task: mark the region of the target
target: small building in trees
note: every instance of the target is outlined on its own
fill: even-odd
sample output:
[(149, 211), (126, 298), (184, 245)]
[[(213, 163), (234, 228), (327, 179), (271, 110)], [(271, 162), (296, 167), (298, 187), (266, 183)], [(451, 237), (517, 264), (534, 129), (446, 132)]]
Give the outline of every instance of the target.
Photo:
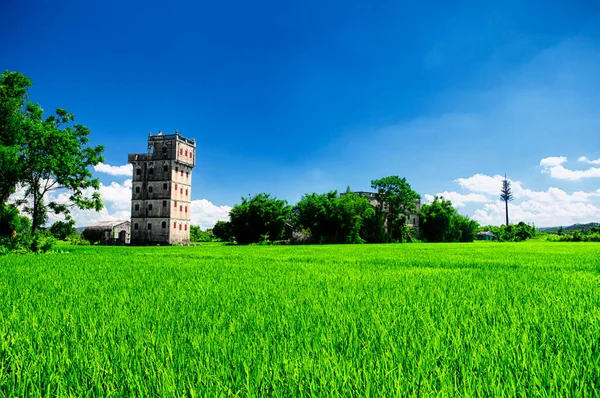
[(84, 238), (92, 243), (98, 242), (104, 245), (125, 245), (130, 243), (130, 221), (106, 221), (93, 224), (86, 227), (82, 234)]
[(490, 231), (479, 231), (476, 236), (477, 240), (494, 240), (494, 234)]
[[(415, 229), (418, 233), (419, 227), (419, 222), (420, 202), (420, 198), (415, 201), (415, 209), (414, 214), (406, 214), (408, 227)], [(350, 194), (354, 194), (363, 197), (367, 198), (371, 204), (375, 207), (379, 205), (376, 192), (360, 191), (348, 192)], [(385, 227), (387, 231), (388, 228), (387, 221)], [(383, 210), (387, 211), (386, 207), (384, 206)], [(347, 193), (341, 193), (341, 195), (349, 194)]]
[(149, 134), (147, 153), (139, 154), (128, 154), (128, 161), (133, 167), (132, 197), (131, 210), (131, 244), (181, 244), (188, 245), (190, 241), (191, 209), (191, 192), (192, 170), (195, 165), (195, 155), (196, 143), (194, 139), (188, 139), (178, 134), (163, 135), (161, 131), (156, 135)]

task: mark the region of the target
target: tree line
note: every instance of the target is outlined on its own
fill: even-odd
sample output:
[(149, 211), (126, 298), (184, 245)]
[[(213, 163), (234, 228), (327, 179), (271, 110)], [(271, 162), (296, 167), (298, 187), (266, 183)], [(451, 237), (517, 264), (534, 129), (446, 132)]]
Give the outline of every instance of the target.
[(218, 221), (211, 231), (215, 238), (225, 241), (243, 244), (272, 242), (285, 240), (300, 243), (318, 243), (318, 244), (415, 242), (420, 240), (430, 242), (470, 242), (474, 240), (479, 227), (477, 222), (459, 214), (448, 199), (437, 197), (429, 204), (420, 205), (420, 197), (405, 179), (398, 176), (389, 176), (371, 182), (372, 193), (354, 193), (349, 188), (341, 194), (336, 191), (324, 193), (306, 193), (295, 206), (291, 206), (285, 201), (264, 193), (242, 198), (241, 203), (234, 206), (230, 213), (230, 222)]

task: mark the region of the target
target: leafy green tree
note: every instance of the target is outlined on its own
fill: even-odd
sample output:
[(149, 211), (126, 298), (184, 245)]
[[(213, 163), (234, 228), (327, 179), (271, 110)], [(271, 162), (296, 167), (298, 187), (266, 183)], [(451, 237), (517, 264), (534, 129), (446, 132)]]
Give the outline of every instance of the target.
[(337, 191), (332, 191), (325, 194), (316, 194), (318, 193), (305, 194), (293, 209), (294, 219), (294, 225), (299, 229), (307, 230), (310, 234), (312, 241), (316, 243), (332, 243), (336, 241), (339, 227), (337, 215), (337, 208), (339, 199)]
[(339, 203), (337, 207), (337, 217), (339, 221), (339, 228), (338, 236), (341, 243), (363, 243), (366, 241), (361, 235), (365, 234), (368, 223), (375, 215), (375, 211), (368, 199), (351, 193), (348, 188), (347, 193), (339, 198)]
[(422, 205), (420, 213), (420, 227), (421, 237), (428, 242), (471, 242), (475, 239), (479, 226), (477, 222), (459, 214), (452, 205), (451, 201), (447, 200), (442, 197), (435, 197), (433, 203)]
[(305, 194), (294, 208), (294, 223), (297, 228), (308, 231), (313, 242), (318, 243), (362, 243), (366, 241), (361, 235), (365, 232), (366, 222), (372, 218), (375, 212), (368, 199), (353, 194), (348, 190), (345, 194), (340, 196), (337, 191), (332, 191), (325, 194)]
[(219, 241), (227, 242), (231, 241), (232, 237), (233, 237), (231, 224), (232, 223), (218, 220), (212, 230), (213, 234), (215, 238), (221, 240)]
[(69, 218), (65, 221), (59, 220), (52, 224), (50, 228), (50, 232), (56, 239), (63, 240), (67, 239), (71, 235), (75, 234), (76, 230), (75, 229), (75, 221)]
[[(0, 199), (4, 204), (18, 183), (25, 187), (26, 212), (30, 214), (32, 220), (31, 229), (32, 234), (47, 221), (47, 216), (49, 209), (58, 214), (69, 214), (70, 207), (100, 210), (103, 206), (98, 190), (100, 181), (92, 177), (89, 168), (102, 161), (103, 146), (88, 147), (90, 129), (82, 125), (74, 123), (75, 117), (63, 109), (57, 109), (56, 114), (44, 118), (44, 111), (39, 105), (27, 101), (27, 88), (32, 84), (26, 77), (17, 72), (3, 72), (0, 87), (0, 97), (8, 103), (0, 105), (0, 168), (2, 175), (0, 186)], [(69, 192), (68, 204), (55, 202), (45, 203), (44, 197), (49, 191), (63, 189)]]
[(232, 234), (238, 242), (244, 244), (262, 242), (266, 239), (271, 241), (280, 240), (285, 236), (285, 230), (286, 224), (290, 218), (292, 209), (285, 200), (279, 200), (265, 193), (261, 193), (253, 197), (242, 198), (242, 203), (234, 206), (230, 212)]
[(534, 237), (537, 235), (537, 232), (533, 226), (530, 226), (523, 222), (519, 222), (517, 225), (511, 224), (508, 226), (504, 225), (498, 226), (494, 226), (490, 225), (480, 228), (483, 230), (491, 231), (494, 235), (497, 240), (503, 242), (515, 242), (524, 241)]
[(27, 143), (24, 133), (24, 113), (28, 95), (28, 88), (32, 86), (31, 80), (18, 72), (14, 72), (4, 71), (0, 77), (0, 205), (5, 204), (10, 196), (14, 191), (20, 179), (21, 166), (19, 156), (21, 149)]
[(13, 205), (0, 204), (0, 236), (8, 236), (28, 234), (31, 224), (29, 219), (24, 216), (20, 216), (18, 209)]
[(195, 242), (209, 242), (213, 241), (215, 237), (211, 229), (207, 229), (206, 231), (203, 231), (200, 226), (191, 225), (190, 228), (190, 241)]
[(506, 175), (502, 183), (501, 193), (500, 197), (505, 203), (506, 221), (506, 225), (508, 228), (509, 224), (508, 202), (513, 200), (513, 196), (510, 181), (507, 180)]
[(416, 212), (416, 207), (420, 197), (411, 187), (406, 180), (406, 178), (401, 178), (397, 176), (389, 176), (378, 180), (371, 180), (371, 187), (376, 190), (376, 196), (378, 204), (378, 210), (380, 214), (385, 214), (385, 218), (390, 240), (394, 241), (398, 241), (402, 239), (402, 228), (406, 222), (407, 216)]
[(455, 241), (456, 235), (453, 230), (453, 220), (457, 213), (452, 205), (451, 201), (435, 196), (433, 203), (422, 205), (420, 212), (420, 229), (421, 237), (428, 242), (450, 242)]
[[(43, 110), (36, 104), (28, 104), (27, 109), (26, 135), (28, 144), (21, 149), (20, 161), (23, 165), (21, 181), (25, 186), (25, 197), (31, 199), (25, 209), (32, 217), (32, 233), (47, 221), (47, 215), (49, 208), (56, 214), (69, 214), (69, 208), (73, 206), (83, 209), (101, 210), (103, 206), (98, 190), (100, 184), (98, 179), (93, 178), (89, 168), (102, 161), (103, 146), (88, 147), (90, 129), (84, 126), (74, 123), (74, 116), (63, 109), (57, 109), (55, 114), (43, 119)], [(56, 202), (45, 203), (44, 196), (53, 189), (66, 189), (69, 193), (69, 205)], [(92, 189), (91, 197), (86, 196), (86, 189)]]
[(480, 227), (478, 222), (460, 214), (456, 214), (454, 218), (453, 224), (459, 238), (459, 242), (473, 242), (476, 238), (478, 230), (479, 232)]

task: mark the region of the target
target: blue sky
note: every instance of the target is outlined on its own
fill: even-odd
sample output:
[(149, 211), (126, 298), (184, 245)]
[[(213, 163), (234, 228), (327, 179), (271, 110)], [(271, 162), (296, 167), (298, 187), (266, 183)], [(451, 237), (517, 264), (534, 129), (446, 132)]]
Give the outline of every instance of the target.
[(371, 180), (390, 175), (404, 175), (424, 200), (439, 193), (453, 200), (460, 210), (484, 223), (501, 224), (503, 214), (498, 202), (498, 175), (507, 174), (520, 193), (513, 204), (513, 220), (531, 222), (541, 226), (600, 221), (600, 164), (600, 91), (600, 5), (594, 1), (494, 2), (400, 2), (396, 1), (202, 2), (31, 2), (5, 5), (0, 16), (0, 67), (21, 71), (35, 82), (29, 97), (49, 111), (62, 106), (76, 115), (77, 121), (92, 128), (92, 143), (105, 145), (105, 166), (95, 173), (102, 179), (107, 208), (101, 214), (76, 213), (80, 225), (98, 219), (127, 218), (130, 194), (129, 177), (120, 172), (128, 153), (144, 152), (147, 132), (174, 132), (197, 140), (197, 166), (193, 175), (194, 221), (206, 227), (227, 216), (227, 210), (243, 196), (265, 191), (294, 204), (304, 193), (346, 189), (369, 190)]

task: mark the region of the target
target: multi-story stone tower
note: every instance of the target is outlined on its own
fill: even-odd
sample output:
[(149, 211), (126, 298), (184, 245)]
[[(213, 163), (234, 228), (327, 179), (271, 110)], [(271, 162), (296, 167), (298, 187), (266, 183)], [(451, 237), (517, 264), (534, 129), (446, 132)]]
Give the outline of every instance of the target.
[(128, 154), (128, 160), (133, 166), (133, 173), (131, 215), (131, 244), (189, 244), (190, 238), (191, 203), (191, 192), (192, 170), (195, 165), (195, 141), (183, 137), (177, 133), (169, 135), (164, 135), (160, 131), (156, 136), (151, 134), (148, 138), (148, 152), (144, 154)]

